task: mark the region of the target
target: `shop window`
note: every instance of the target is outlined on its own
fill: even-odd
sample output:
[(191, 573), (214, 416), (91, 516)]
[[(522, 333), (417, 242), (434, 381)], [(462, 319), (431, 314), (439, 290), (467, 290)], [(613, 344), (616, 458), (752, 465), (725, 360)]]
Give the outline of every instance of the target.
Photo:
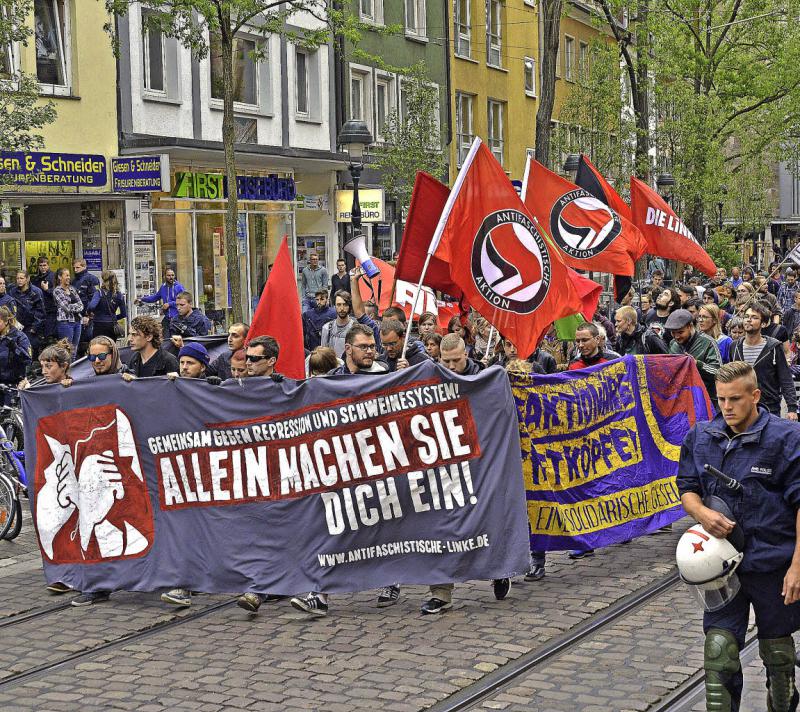
[(457, 151), (457, 164), (459, 168), (462, 165), (469, 151), (474, 138), (473, 125), (473, 106), (474, 98), (472, 95), (461, 93), (456, 93), (456, 117)]
[(34, 0), (35, 43), (37, 76), (43, 93), (62, 94), (70, 94), (70, 51), (71, 43), (69, 21), (69, 0)]
[(498, 67), (502, 67), (502, 20), (503, 4), (501, 0), (487, 0), (487, 39), (486, 43), (487, 51), (487, 64), (491, 66)]
[(234, 116), (234, 139), (235, 143), (246, 144), (253, 144), (257, 143), (257, 120), (253, 118)]
[(418, 37), (426, 37), (426, 0), (405, 0), (405, 20), (406, 34)]
[[(188, 212), (158, 213), (152, 213), (153, 229), (157, 235), (157, 259), (158, 279), (162, 278), (165, 269), (169, 267), (175, 270), (177, 279), (184, 287), (188, 291), (196, 297), (198, 293), (196, 285), (194, 263), (192, 213)], [(187, 208), (192, 204), (185, 201), (174, 201), (175, 208)], [(151, 314), (158, 316), (157, 308)], [(160, 280), (154, 289), (160, 287)]]
[(471, 10), (470, 6), (471, 0), (454, 0), (454, 21), (455, 53), (456, 55), (469, 58), (471, 55)]
[[(253, 56), (257, 49), (257, 44), (255, 40), (243, 37), (236, 37), (234, 41), (233, 62), (234, 102), (246, 106), (253, 107), (258, 105), (258, 66)], [(211, 95), (213, 99), (224, 100), (222, 57), (220, 42), (218, 36), (212, 36), (210, 44), (211, 88)]]
[(490, 100), (488, 102), (488, 142), (490, 150), (501, 165), (504, 165), (504, 103)]
[(266, 282), (267, 277), (277, 255), (278, 250), (284, 237), (288, 238), (290, 254), (295, 256), (295, 265), (297, 269), (297, 262), (294, 239), (293, 216), (291, 212), (277, 211), (271, 212), (248, 213), (248, 237), (249, 277), (251, 301), (251, 309), (255, 309)]

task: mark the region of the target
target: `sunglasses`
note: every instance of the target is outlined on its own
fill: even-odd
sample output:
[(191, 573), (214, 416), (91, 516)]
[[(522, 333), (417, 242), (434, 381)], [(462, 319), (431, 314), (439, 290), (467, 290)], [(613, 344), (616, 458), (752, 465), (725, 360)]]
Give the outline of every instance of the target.
[(251, 355), (249, 354), (245, 357), (247, 361), (252, 363), (261, 361), (262, 360), (269, 358), (265, 355)]
[(87, 357), (89, 361), (93, 363), (97, 360), (104, 362), (107, 358), (111, 356), (111, 353), (106, 352), (99, 354), (88, 354)]

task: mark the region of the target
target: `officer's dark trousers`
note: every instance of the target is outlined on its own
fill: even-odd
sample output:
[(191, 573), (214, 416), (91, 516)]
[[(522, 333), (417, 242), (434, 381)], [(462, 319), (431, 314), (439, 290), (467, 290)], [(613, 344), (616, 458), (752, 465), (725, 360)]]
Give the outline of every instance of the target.
[[(704, 633), (713, 628), (723, 629), (735, 635), (740, 651), (744, 647), (748, 623), (750, 606), (754, 610), (759, 639), (772, 639), (788, 636), (800, 629), (800, 601), (786, 607), (781, 594), (783, 581), (787, 569), (764, 573), (737, 573), (741, 584), (741, 590), (730, 603), (718, 611), (705, 613), (703, 621)], [(731, 680), (729, 688), (734, 704), (733, 708), (734, 712), (738, 711), (743, 685), (743, 676), (741, 670)]]

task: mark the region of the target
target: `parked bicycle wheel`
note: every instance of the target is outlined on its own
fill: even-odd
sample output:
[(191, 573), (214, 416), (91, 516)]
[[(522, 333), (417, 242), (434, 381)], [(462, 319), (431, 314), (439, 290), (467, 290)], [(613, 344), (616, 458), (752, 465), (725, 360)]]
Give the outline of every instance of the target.
[(10, 529), (16, 516), (17, 500), (14, 483), (9, 480), (5, 475), (0, 474), (0, 539), (4, 538)]
[(21, 531), (22, 525), (22, 505), (20, 499), (16, 498), (13, 512), (12, 523), (5, 534), (2, 538), (8, 541), (10, 541), (18, 537)]

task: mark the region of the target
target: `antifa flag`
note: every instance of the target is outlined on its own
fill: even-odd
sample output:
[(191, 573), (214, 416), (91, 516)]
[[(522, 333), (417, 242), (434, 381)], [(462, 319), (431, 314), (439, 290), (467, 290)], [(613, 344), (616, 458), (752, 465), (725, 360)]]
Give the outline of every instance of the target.
[[(617, 214), (629, 221), (632, 220), (630, 207), (602, 175), (586, 156), (581, 153), (575, 184), (586, 190), (596, 198), (612, 208)], [(614, 275), (614, 291), (616, 300), (620, 301), (631, 289), (632, 282), (629, 275)]]
[(275, 338), (279, 345), (279, 355), (275, 368), (276, 372), (288, 377), (301, 379), (305, 377), (305, 355), (300, 304), (294, 269), (289, 254), (287, 238), (284, 236), (255, 312), (247, 337), (247, 343), (258, 336), (268, 335)]
[[(465, 378), (431, 361), (381, 377), (352, 375), (279, 382), (257, 377), (214, 386), (199, 378), (77, 381), (70, 389), (51, 384), (23, 391), (26, 455), (30, 476), (30, 504), (48, 582), (62, 581), (78, 591), (109, 590), (150, 591), (177, 585), (209, 593), (263, 591), (287, 595), (310, 589), (331, 592), (364, 591), (391, 582), (417, 584), (511, 577), (526, 572), (529, 558), (525, 492), (520, 455), (519, 425), (507, 375), (498, 367)], [(152, 405), (168, 401), (169, 409)]]
[(575, 269), (599, 271), (619, 275), (633, 276), (635, 269), (635, 261), (644, 254), (646, 246), (644, 238), (631, 222), (586, 190), (566, 180), (531, 158), (526, 168), (522, 197), (526, 207), (548, 233), (562, 254), (565, 263)]
[(631, 204), (633, 220), (644, 235), (647, 242), (647, 251), (655, 255), (689, 264), (711, 277), (716, 274), (717, 269), (712, 259), (700, 245), (695, 237), (666, 202), (653, 190), (642, 181), (631, 176)]
[(440, 219), (430, 247), (435, 257), (450, 265), (451, 279), (460, 286), (470, 304), (515, 345), (522, 356), (526, 357), (534, 351), (540, 339), (554, 320), (582, 311), (585, 307), (561, 258), (534, 223), (499, 163), (480, 139), (476, 138), (460, 171)]
[[(425, 259), (441, 215), (444, 209), (450, 191), (447, 187), (428, 174), (420, 171), (416, 176), (395, 272), (395, 279), (415, 284), (419, 284)], [(450, 266), (433, 255), (425, 273), (425, 285), (461, 301), (464, 295), (460, 287), (451, 280)]]

